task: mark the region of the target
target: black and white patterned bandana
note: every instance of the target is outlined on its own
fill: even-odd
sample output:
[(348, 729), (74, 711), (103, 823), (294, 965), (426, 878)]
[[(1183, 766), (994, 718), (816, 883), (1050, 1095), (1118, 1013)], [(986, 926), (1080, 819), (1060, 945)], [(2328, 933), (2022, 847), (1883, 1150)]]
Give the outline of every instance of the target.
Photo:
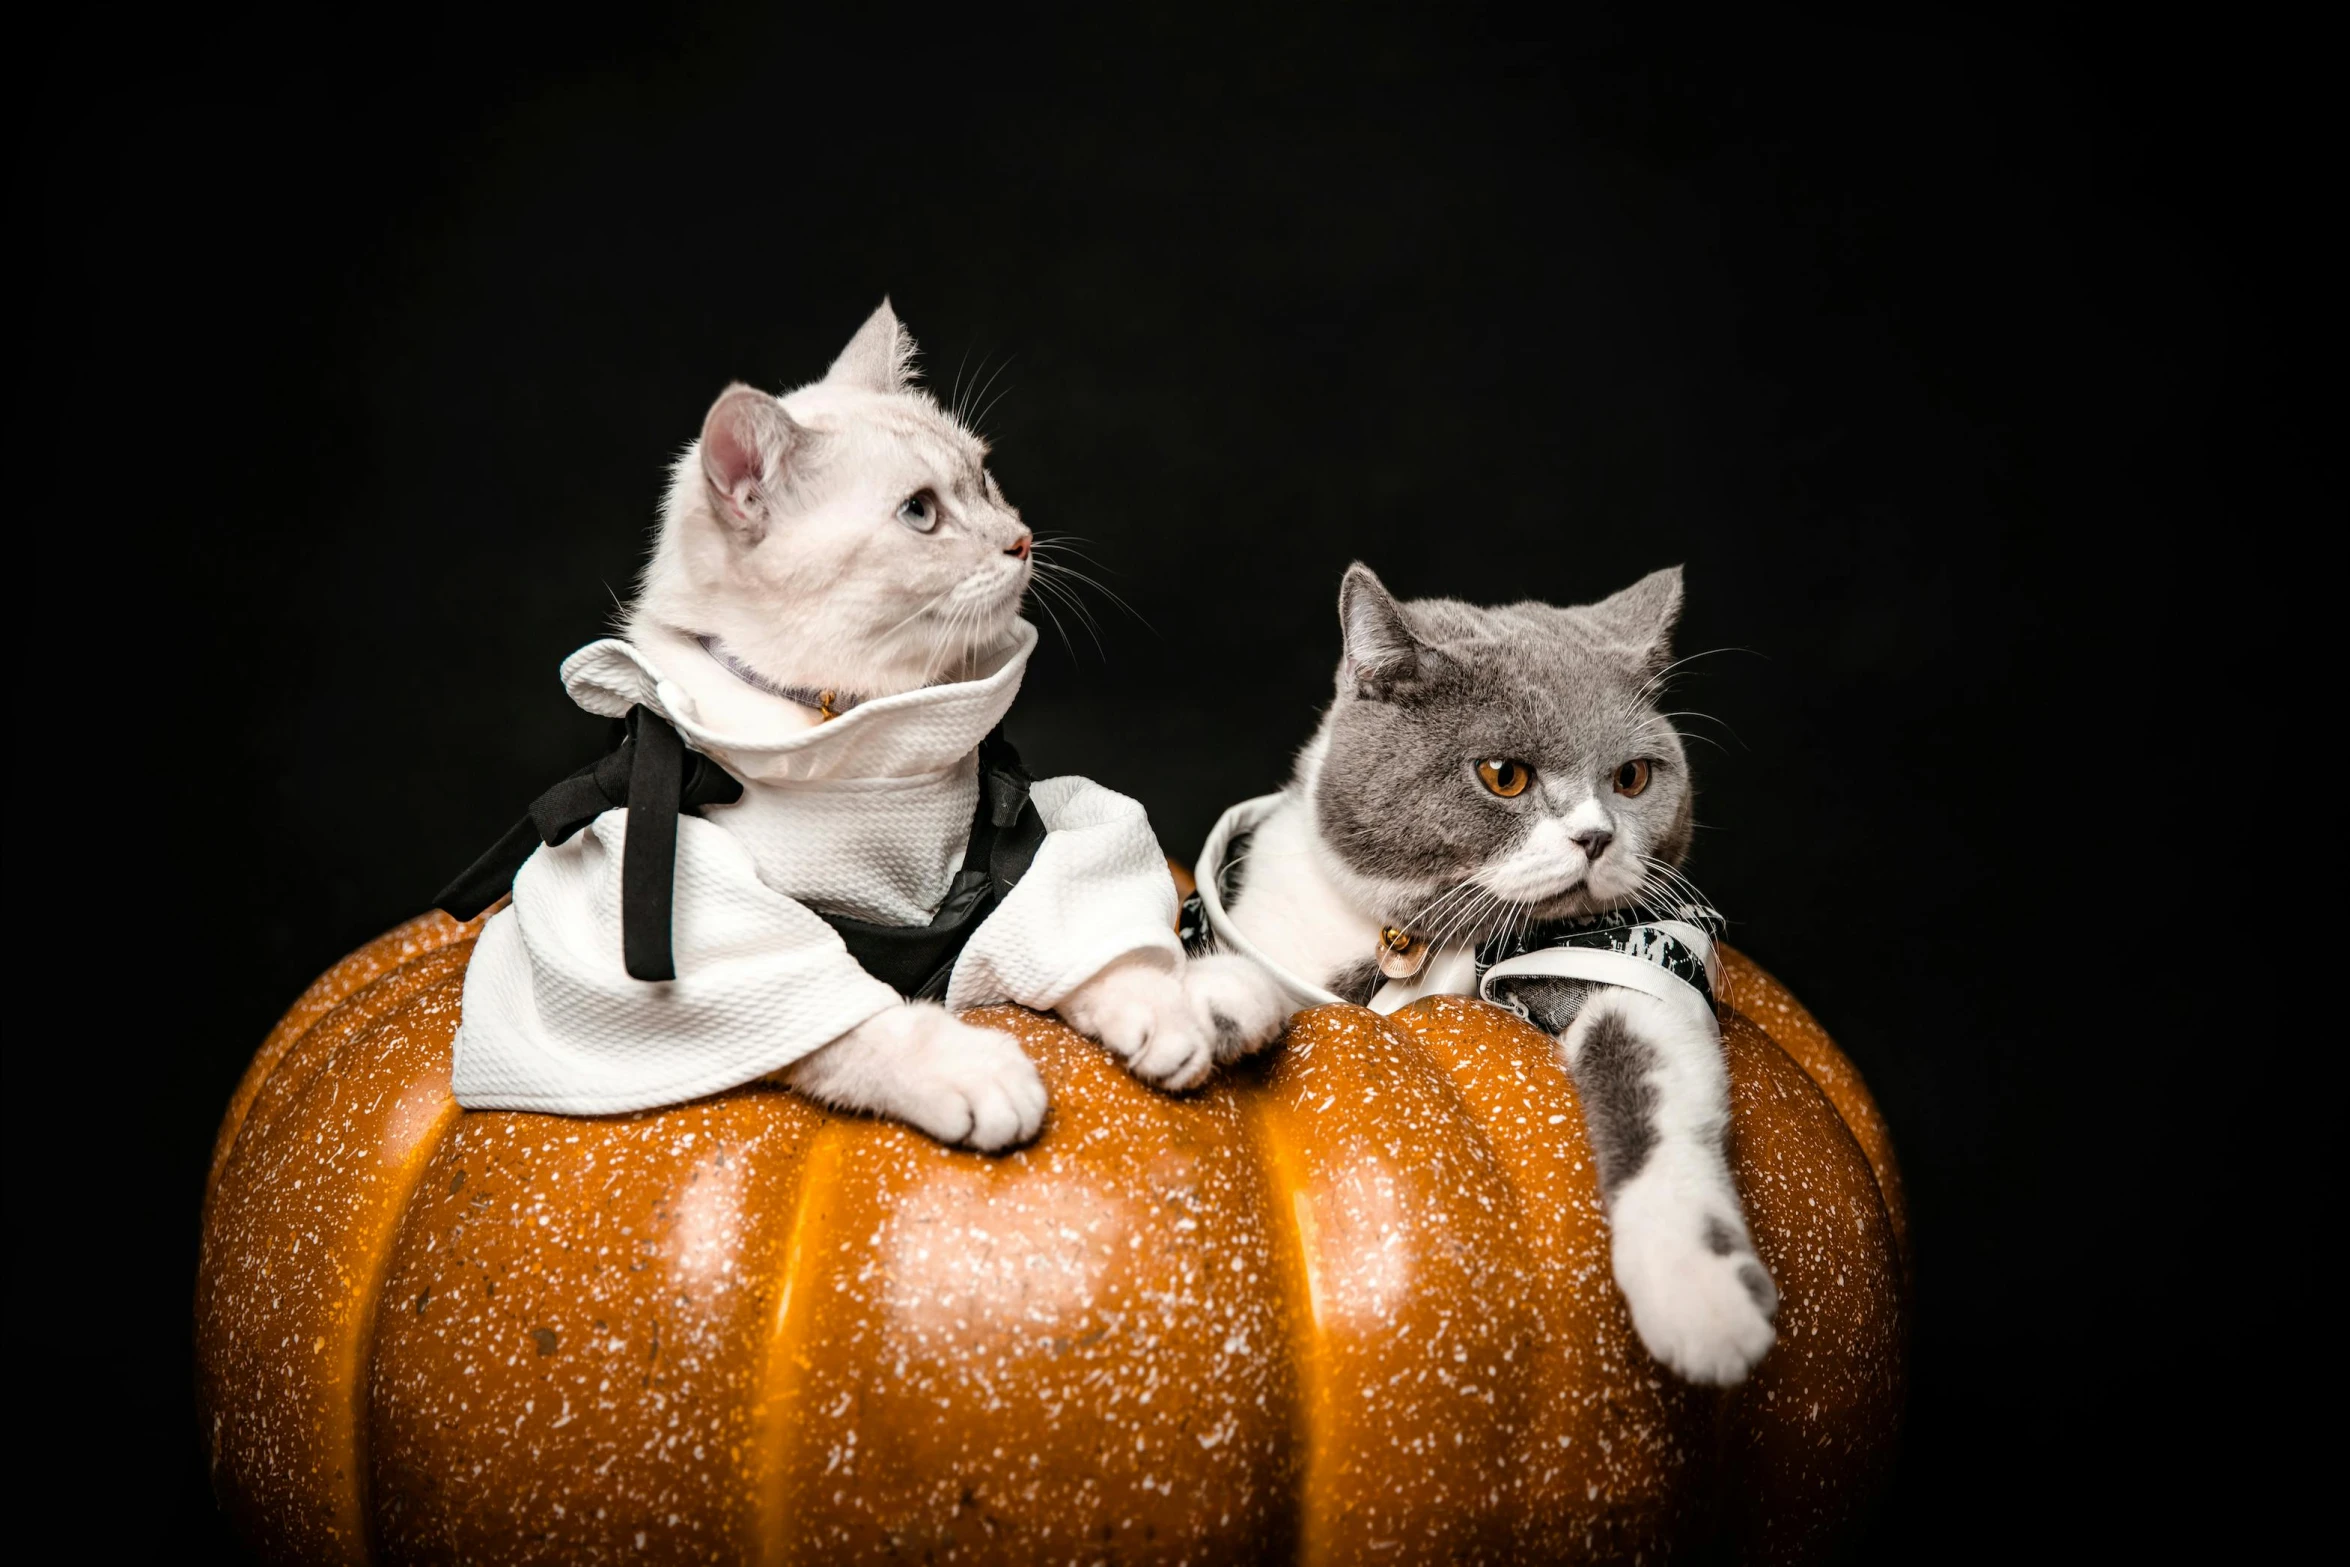
[[(1698, 991), (1710, 1003), (1715, 998), (1710, 973), (1713, 947), (1727, 923), (1715, 909), (1690, 902), (1668, 910), (1627, 910), (1576, 920), (1553, 922), (1481, 942), (1475, 954), (1479, 993), (1508, 1005), (1488, 989), (1487, 976), (1500, 965), (1511, 964), (1505, 975), (1543, 972), (1542, 962), (1510, 963), (1548, 952), (1614, 954), (1654, 966)], [(1606, 984), (1601, 972), (1565, 974)]]

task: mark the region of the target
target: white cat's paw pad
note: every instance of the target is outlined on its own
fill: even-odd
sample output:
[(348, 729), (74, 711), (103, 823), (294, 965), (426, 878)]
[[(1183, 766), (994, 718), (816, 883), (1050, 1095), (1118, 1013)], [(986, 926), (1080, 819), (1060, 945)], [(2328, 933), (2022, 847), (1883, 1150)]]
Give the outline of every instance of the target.
[(1192, 960), (1184, 970), (1184, 991), (1209, 1035), (1214, 1061), (1227, 1062), (1247, 1056), (1279, 1036), (1288, 1018), (1287, 1002), (1279, 987), (1252, 962), (1227, 953)]
[(901, 1111), (907, 1121), (941, 1142), (989, 1152), (1030, 1141), (1041, 1128), (1050, 1100), (1033, 1064), (1013, 1039), (999, 1032), (950, 1021), (938, 1037), (926, 1042), (915, 1081), (908, 1088)]
[(1641, 1340), (1656, 1359), (1690, 1382), (1726, 1386), (1742, 1381), (1775, 1343), (1774, 1319), (1780, 1298), (1774, 1283), (1739, 1231), (1717, 1219), (1707, 1218), (1690, 1237), (1654, 1237), (1648, 1245), (1618, 1246), (1617, 1272)]

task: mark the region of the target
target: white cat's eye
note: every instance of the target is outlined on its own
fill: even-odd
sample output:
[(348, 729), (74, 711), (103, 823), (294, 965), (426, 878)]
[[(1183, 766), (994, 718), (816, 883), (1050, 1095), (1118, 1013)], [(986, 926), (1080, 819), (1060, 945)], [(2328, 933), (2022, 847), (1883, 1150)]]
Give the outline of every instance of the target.
[(926, 488), (906, 498), (897, 510), (897, 520), (917, 532), (927, 533), (936, 527), (939, 516), (939, 505), (934, 493)]
[(1627, 797), (1633, 797), (1642, 793), (1649, 784), (1651, 773), (1650, 763), (1645, 758), (1625, 761), (1616, 772), (1614, 780), (1614, 792)]
[(1521, 762), (1504, 759), (1480, 761), (1475, 769), (1486, 790), (1499, 797), (1513, 798), (1523, 793), (1532, 779), (1532, 770)]

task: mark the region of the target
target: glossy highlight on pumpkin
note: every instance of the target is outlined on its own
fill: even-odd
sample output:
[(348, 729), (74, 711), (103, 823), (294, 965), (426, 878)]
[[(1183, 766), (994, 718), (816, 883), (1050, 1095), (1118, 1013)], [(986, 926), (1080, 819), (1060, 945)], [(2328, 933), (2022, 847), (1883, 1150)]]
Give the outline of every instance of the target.
[(948, 1151), (899, 1126), (832, 1115), (782, 1090), (752, 1087), (655, 1113), (588, 1119), (459, 1110), (447, 1095), (448, 1049), (475, 927), (431, 915), (388, 934), (321, 977), (266, 1040), (222, 1124), (207, 1203), (196, 1315), (204, 1428), (220, 1498), (263, 1560), (293, 1562), (1480, 1560), (1651, 1559), (1716, 1538), (1749, 1560), (1811, 1560), (1847, 1541), (1889, 1463), (1905, 1385), (1906, 1267), (1899, 1181), (1882, 1123), (1850, 1067), (1783, 988), (1731, 953), (1724, 1036), (1733, 1074), (1733, 1158), (1761, 1252), (1783, 1290), (1779, 1344), (1746, 1385), (1726, 1393), (1688, 1388), (1640, 1350), (1608, 1271), (1606, 1225), (1573, 1091), (1549, 1040), (1492, 1006), (1441, 997), (1384, 1019), (1350, 1006), (1304, 1013), (1269, 1061), (1182, 1099), (1154, 1094), (1055, 1021), (1004, 1007), (973, 1015), (1022, 1038), (1055, 1095), (1044, 1137), (1001, 1159)]

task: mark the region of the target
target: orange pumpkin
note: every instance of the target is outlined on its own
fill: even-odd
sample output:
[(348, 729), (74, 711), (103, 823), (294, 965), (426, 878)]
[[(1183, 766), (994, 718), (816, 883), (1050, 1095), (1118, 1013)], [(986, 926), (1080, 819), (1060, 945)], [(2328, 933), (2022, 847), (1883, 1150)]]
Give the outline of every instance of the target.
[(1884, 1127), (1852, 1068), (1780, 985), (1733, 953), (1724, 1033), (1734, 1088), (1733, 1154), (1759, 1249), (1782, 1289), (1779, 1343), (1747, 1384), (1724, 1393), (1679, 1383), (1640, 1349), (1610, 1275), (1604, 1216), (1572, 1086), (1543, 1035), (1477, 1001), (1431, 999), (1386, 1020), (1347, 1006), (1303, 1014), (1271, 1058), (1185, 1099), (1153, 1094), (1056, 1021), (1007, 1008), (978, 1015), (1024, 1040), (1054, 1093), (1040, 1142), (1000, 1159), (948, 1151), (899, 1126), (832, 1115), (785, 1091), (752, 1087), (664, 1111), (589, 1120), (457, 1108), (447, 1072), (473, 927), (433, 914), (393, 930), (317, 980), (266, 1040), (226, 1113), (212, 1164), (197, 1301), (200, 1393), (218, 1495), (269, 1561), (1266, 1560), (1321, 1562), (1651, 1557), (1722, 1535), (1750, 1559), (1810, 1560), (1846, 1540), (1889, 1464), (1904, 1393), (1905, 1246), (1900, 1188)]

